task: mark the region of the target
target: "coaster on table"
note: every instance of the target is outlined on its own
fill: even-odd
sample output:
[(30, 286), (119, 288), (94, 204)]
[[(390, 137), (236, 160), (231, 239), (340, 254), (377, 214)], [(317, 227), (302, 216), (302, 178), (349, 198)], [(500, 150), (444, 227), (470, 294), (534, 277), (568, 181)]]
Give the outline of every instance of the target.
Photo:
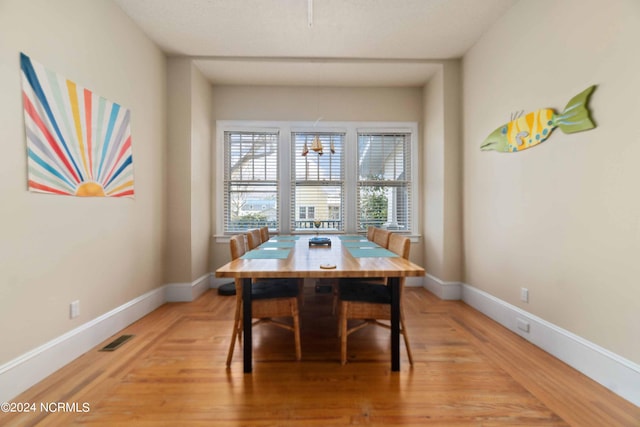
[(336, 265), (334, 264), (322, 264), (321, 263), (320, 268), (325, 269), (335, 269), (336, 267)]

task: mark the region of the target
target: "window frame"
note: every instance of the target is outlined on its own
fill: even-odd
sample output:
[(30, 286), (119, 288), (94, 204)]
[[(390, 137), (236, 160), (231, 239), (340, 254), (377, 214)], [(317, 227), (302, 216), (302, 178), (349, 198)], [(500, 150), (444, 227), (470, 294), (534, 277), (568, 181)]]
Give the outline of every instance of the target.
[[(291, 190), (289, 202), (294, 213), (296, 200), (295, 194), (298, 188), (305, 188), (340, 187), (340, 204), (339, 214), (345, 214), (345, 199), (344, 195), (346, 183), (345, 176), (345, 166), (344, 157), (346, 145), (346, 129), (333, 129), (329, 131), (315, 127), (311, 129), (294, 128), (291, 132), (292, 139), (290, 148), (291, 154)], [(329, 179), (320, 178), (320, 167), (317, 168), (318, 178), (314, 178), (315, 173), (308, 174), (301, 180), (297, 175), (296, 165), (300, 159), (306, 161), (318, 155), (310, 149), (306, 156), (302, 158), (302, 146), (296, 146), (295, 135), (310, 137), (316, 134), (325, 140), (323, 159), (331, 158), (333, 154), (329, 153), (330, 145), (326, 143), (326, 139), (336, 137), (337, 149), (341, 151), (340, 156), (330, 164), (338, 166), (339, 176), (337, 180), (333, 173), (333, 169), (329, 173)], [(293, 217), (289, 228), (292, 233), (302, 234), (317, 233), (316, 229), (296, 229), (297, 218)], [(328, 217), (315, 218), (317, 204), (313, 206), (314, 218), (308, 218), (309, 205), (302, 205), (307, 207), (307, 218), (303, 220), (298, 214), (298, 218), (304, 223), (315, 219), (326, 220), (328, 227), (331, 222)], [(328, 233), (345, 234), (344, 218), (340, 218), (340, 225), (343, 229), (322, 229), (323, 232)]]
[(212, 198), (212, 211), (221, 213), (213, 215), (212, 224), (216, 241), (225, 243), (233, 233), (224, 233), (224, 184), (225, 132), (279, 132), (278, 161), (278, 186), (280, 194), (278, 196), (278, 218), (279, 230), (274, 232), (285, 234), (302, 234), (289, 229), (292, 223), (291, 192), (292, 156), (301, 154), (292, 152), (293, 141), (291, 136), (293, 132), (322, 132), (345, 132), (344, 149), (344, 205), (343, 210), (344, 231), (335, 234), (357, 234), (357, 215), (358, 167), (348, 167), (356, 163), (358, 158), (358, 133), (410, 133), (411, 167), (411, 201), (410, 206), (411, 230), (399, 232), (411, 236), (415, 241), (419, 236), (418, 232), (422, 220), (418, 215), (420, 188), (420, 177), (418, 165), (420, 137), (417, 122), (364, 122), (334, 121), (330, 122), (222, 120), (217, 120), (215, 126), (214, 156), (215, 171), (212, 175), (214, 194)]
[[(280, 205), (280, 177), (278, 160), (281, 149), (279, 145), (280, 137), (277, 130), (228, 130), (223, 133), (223, 150), (224, 154), (222, 170), (223, 174), (223, 200), (223, 206), (222, 225), (224, 233), (231, 235), (246, 230), (241, 228), (237, 230), (229, 229), (228, 231), (226, 226), (231, 225), (231, 213), (226, 208), (228, 203), (230, 208), (232, 205), (231, 188), (246, 186), (253, 187), (259, 193), (264, 192), (258, 189), (262, 187), (275, 185), (275, 203), (277, 212)], [(242, 179), (243, 168), (240, 169), (241, 179), (231, 179), (231, 176), (227, 177), (227, 168), (231, 165), (227, 164), (232, 160), (233, 154), (225, 152), (227, 146), (231, 146), (231, 141), (235, 134), (236, 139), (240, 135), (240, 148), (245, 140), (245, 135), (251, 138), (246, 142), (252, 144), (251, 152), (255, 153), (256, 136), (266, 136), (273, 143), (275, 139), (276, 149), (276, 158), (274, 164), (270, 167), (266, 167), (268, 157), (264, 157), (264, 164), (261, 168), (258, 162), (256, 164), (257, 158), (253, 158), (248, 171), (246, 172), (253, 176), (246, 179)], [(263, 171), (264, 175), (263, 179), (256, 178), (256, 166)], [(279, 214), (276, 219), (276, 227), (269, 227), (269, 231), (278, 231), (280, 227), (278, 222)], [(275, 173), (275, 180), (267, 178), (268, 172)], [(246, 206), (250, 211), (255, 210), (255, 205), (251, 204)]]
[[(365, 131), (359, 128), (357, 136), (357, 143), (358, 157), (357, 161), (359, 172), (361, 167), (359, 154), (360, 150), (360, 137), (380, 137), (384, 143), (384, 138), (402, 137), (403, 151), (402, 161), (403, 159), (402, 172), (405, 176), (404, 179), (360, 179), (360, 174), (358, 173), (356, 185), (358, 189), (357, 197), (356, 228), (359, 233), (366, 232), (368, 226), (373, 224), (366, 224), (360, 229), (358, 229), (358, 224), (360, 220), (361, 211), (360, 206), (361, 198), (360, 189), (364, 187), (378, 186), (384, 188), (386, 192), (395, 189), (403, 189), (408, 192), (407, 203), (409, 208), (405, 211), (407, 228), (394, 228), (390, 227), (389, 230), (400, 233), (405, 233), (413, 231), (413, 221), (415, 221), (415, 217), (412, 213), (412, 207), (415, 200), (413, 196), (414, 189), (413, 189), (415, 169), (412, 159), (415, 155), (411, 143), (412, 134), (409, 132), (390, 132), (377, 130), (371, 130)], [(395, 196), (394, 206), (399, 196)], [(397, 219), (396, 215), (392, 214), (393, 219)]]

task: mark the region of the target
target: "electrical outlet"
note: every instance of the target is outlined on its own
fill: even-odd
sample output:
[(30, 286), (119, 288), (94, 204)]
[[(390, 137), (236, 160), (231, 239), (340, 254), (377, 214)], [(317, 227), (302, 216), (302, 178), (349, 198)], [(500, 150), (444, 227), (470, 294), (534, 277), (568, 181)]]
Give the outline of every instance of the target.
[(78, 317), (80, 313), (80, 304), (79, 300), (77, 300), (70, 303), (70, 318), (73, 318), (71, 319)]
[(529, 323), (523, 319), (517, 318), (517, 328), (522, 331), (525, 332), (529, 333), (530, 327)]
[(520, 298), (522, 302), (524, 302), (528, 303), (529, 301), (529, 292), (527, 288), (521, 288), (521, 294)]

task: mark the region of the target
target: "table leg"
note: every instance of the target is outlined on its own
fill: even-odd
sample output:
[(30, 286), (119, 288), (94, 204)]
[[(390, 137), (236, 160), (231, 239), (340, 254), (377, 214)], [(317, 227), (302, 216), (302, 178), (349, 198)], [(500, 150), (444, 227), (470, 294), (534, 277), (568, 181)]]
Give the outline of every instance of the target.
[(400, 371), (400, 277), (389, 277), (389, 284), (391, 288), (391, 366), (392, 364), (391, 370), (395, 372)]
[(252, 373), (252, 294), (251, 290), (252, 286), (252, 282), (251, 278), (244, 278), (242, 288), (243, 296), (243, 351), (244, 373)]

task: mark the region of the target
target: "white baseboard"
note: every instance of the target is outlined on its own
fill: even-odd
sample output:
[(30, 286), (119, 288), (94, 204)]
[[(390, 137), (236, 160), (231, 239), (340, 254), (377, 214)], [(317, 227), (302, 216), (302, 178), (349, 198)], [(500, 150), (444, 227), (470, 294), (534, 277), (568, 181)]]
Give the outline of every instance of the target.
[(7, 402), (110, 337), (134, 322), (143, 317), (165, 303), (166, 299), (164, 286), (148, 292), (56, 338), (0, 366), (0, 402)]
[[(574, 334), (476, 288), (466, 284), (460, 284), (462, 290), (461, 299), (466, 303), (532, 343), (635, 405), (640, 407), (640, 366)], [(529, 324), (529, 333), (518, 328), (518, 319)]]
[(436, 277), (426, 273), (424, 280), (424, 287), (431, 292), (443, 300), (462, 300), (462, 284), (458, 282), (445, 282)]
[(405, 286), (408, 287), (424, 287), (424, 277), (406, 277), (405, 280)]
[(211, 273), (207, 273), (194, 281), (189, 283), (188, 282), (180, 283), (171, 283), (166, 285), (166, 302), (188, 302), (193, 301), (199, 297), (203, 293), (212, 286), (211, 277)]

